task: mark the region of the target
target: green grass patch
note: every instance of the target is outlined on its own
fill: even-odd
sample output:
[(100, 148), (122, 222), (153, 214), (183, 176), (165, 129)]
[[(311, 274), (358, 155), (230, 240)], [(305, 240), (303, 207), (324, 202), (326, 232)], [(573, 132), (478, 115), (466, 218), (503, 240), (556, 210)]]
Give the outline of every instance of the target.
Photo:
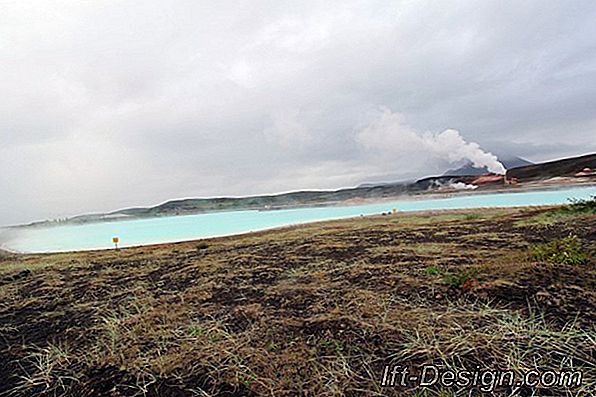
[(526, 219), (518, 221), (514, 224), (517, 226), (523, 226), (536, 224), (551, 225), (566, 220), (575, 216), (590, 215), (596, 214), (596, 196), (593, 196), (588, 199), (569, 199), (569, 204), (558, 208), (547, 211)]
[(591, 215), (596, 214), (596, 196), (592, 196), (591, 198), (587, 199), (570, 199), (570, 204), (560, 209), (559, 211), (566, 214), (589, 214)]
[(335, 352), (335, 354), (339, 355), (343, 352), (345, 347), (344, 347), (343, 343), (339, 340), (327, 338), (324, 338), (319, 341), (319, 347), (323, 349), (324, 350), (331, 351)]
[(209, 245), (207, 242), (201, 241), (203, 242), (200, 242), (196, 245), (196, 249), (199, 251), (201, 251), (206, 249), (210, 246)]
[(442, 274), (442, 273), (441, 269), (436, 266), (429, 266), (425, 268), (425, 273), (430, 276), (436, 276)]
[(569, 264), (574, 265), (586, 263), (588, 259), (587, 255), (582, 249), (581, 243), (577, 236), (569, 236), (562, 239), (558, 239), (547, 243), (533, 245), (529, 248), (532, 259), (539, 261), (548, 262), (558, 264)]
[(461, 289), (467, 282), (476, 279), (478, 273), (478, 269), (466, 269), (460, 271), (456, 273), (449, 273), (444, 275), (443, 280), (446, 284), (452, 287), (457, 289)]
[(190, 325), (188, 329), (188, 335), (192, 337), (200, 337), (204, 336), (207, 332), (208, 331), (204, 328), (198, 325)]
[(464, 217), (465, 220), (476, 220), (481, 219), (481, 215), (476, 213), (469, 213), (471, 214), (466, 214)]

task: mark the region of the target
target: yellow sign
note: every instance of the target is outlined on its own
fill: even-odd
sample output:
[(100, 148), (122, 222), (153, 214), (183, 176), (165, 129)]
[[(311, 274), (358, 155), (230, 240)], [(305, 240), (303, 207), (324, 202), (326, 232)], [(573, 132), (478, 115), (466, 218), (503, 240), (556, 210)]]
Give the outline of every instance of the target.
[(115, 244), (119, 243), (119, 237), (113, 237), (112, 240), (113, 243)]

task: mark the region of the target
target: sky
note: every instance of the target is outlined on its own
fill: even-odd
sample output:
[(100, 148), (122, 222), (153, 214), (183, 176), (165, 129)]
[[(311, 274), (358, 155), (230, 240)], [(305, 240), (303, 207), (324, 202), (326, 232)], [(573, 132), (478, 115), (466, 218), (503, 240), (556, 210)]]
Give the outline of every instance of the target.
[(0, 225), (12, 224), (163, 202), (171, 198), (251, 195), (303, 189), (334, 189), (373, 181), (402, 180), (440, 173), (475, 156), (491, 161), (494, 153), (539, 161), (596, 152), (596, 1), (336, 1), (98, 1), (56, 1), (0, 0)]

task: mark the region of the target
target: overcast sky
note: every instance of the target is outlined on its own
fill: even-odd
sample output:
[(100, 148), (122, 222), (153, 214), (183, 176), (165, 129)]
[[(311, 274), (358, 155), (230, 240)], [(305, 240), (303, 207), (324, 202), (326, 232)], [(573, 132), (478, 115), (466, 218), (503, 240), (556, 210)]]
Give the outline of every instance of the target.
[(476, 150), (475, 142), (486, 152), (515, 155), (537, 161), (596, 151), (596, 2), (590, 1), (320, 1), (64, 1), (0, 0), (0, 225), (140, 205), (152, 205), (172, 198), (257, 194), (308, 188), (336, 188), (371, 181), (409, 178), (438, 173), (463, 160), (442, 144), (448, 137), (454, 145)]

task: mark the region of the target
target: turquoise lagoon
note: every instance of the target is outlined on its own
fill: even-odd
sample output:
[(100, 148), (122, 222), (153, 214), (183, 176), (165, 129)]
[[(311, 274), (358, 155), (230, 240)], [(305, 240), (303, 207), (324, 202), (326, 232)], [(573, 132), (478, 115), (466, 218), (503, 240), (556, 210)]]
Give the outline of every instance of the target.
[(131, 220), (124, 220), (76, 225), (62, 225), (43, 228), (20, 228), (4, 231), (5, 237), (3, 248), (20, 252), (53, 252), (98, 249), (113, 248), (112, 237), (119, 236), (122, 247), (181, 241), (210, 237), (236, 234), (316, 221), (346, 218), (364, 215), (378, 214), (396, 208), (401, 212), (425, 210), (547, 205), (564, 203), (573, 198), (578, 199), (596, 196), (596, 186), (549, 190), (527, 191), (512, 193), (479, 193), (441, 198), (425, 197), (407, 198), (379, 203), (362, 205), (314, 207), (266, 211), (238, 211), (179, 216), (173, 216)]

